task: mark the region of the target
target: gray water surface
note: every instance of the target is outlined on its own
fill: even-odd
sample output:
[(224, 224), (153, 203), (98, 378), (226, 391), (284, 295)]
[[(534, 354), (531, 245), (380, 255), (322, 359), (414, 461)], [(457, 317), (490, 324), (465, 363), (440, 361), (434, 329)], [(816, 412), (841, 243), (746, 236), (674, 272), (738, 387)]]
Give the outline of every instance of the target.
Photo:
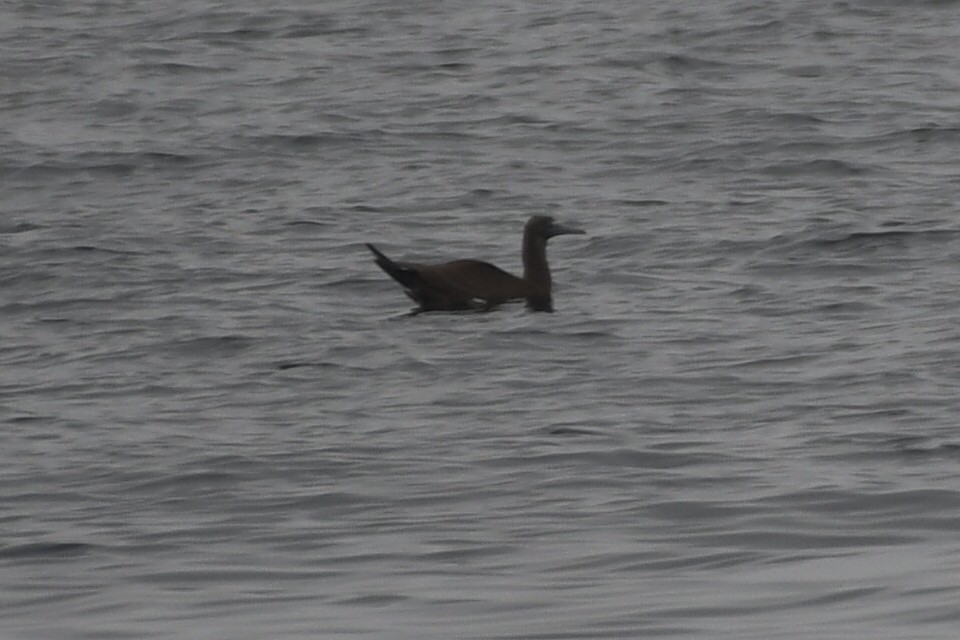
[[(0, 637), (16, 640), (184, 638), (459, 638), (953, 639), (960, 627), (960, 327), (960, 16), (957, 2), (411, 2), (191, 3), (5, 3), (0, 15)], [(399, 259), (481, 258), (518, 273), (521, 225), (535, 212), (578, 224), (590, 235), (557, 237), (550, 245), (557, 313), (540, 315), (511, 304), (490, 313), (404, 315), (411, 304), (369, 258), (364, 241)]]

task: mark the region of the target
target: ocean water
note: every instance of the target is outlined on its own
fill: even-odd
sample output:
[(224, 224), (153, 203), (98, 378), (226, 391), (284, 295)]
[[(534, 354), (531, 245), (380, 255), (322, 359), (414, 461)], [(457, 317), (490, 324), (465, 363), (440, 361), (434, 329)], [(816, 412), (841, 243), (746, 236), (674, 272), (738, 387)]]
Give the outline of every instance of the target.
[[(405, 638), (953, 639), (960, 628), (960, 221), (960, 3), (948, 1), (462, 2), (95, 2), (3, 3), (0, 13), (0, 634), (3, 640)], [(510, 304), (489, 313), (406, 315), (411, 303), (373, 263), (363, 244), (370, 241), (395, 258), (478, 257), (518, 272), (521, 226), (531, 214), (548, 214), (588, 230), (551, 241), (556, 314), (538, 314)]]

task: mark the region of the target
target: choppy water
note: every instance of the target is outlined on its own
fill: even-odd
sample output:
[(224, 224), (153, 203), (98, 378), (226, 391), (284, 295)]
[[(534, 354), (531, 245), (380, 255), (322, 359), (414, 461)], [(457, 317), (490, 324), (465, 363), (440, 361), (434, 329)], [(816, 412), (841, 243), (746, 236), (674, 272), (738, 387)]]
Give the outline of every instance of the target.
[[(0, 19), (0, 637), (13, 639), (134, 638), (955, 638), (960, 624), (960, 223), (960, 6), (955, 2), (422, 2), (218, 3), (196, 0), (170, 3), (4, 3)], [(548, 213), (588, 229), (589, 237), (561, 237), (551, 244), (557, 314), (533, 314), (514, 304), (487, 314), (401, 316), (411, 305), (372, 262), (362, 243), (373, 242), (395, 257), (480, 257), (517, 272), (521, 224), (531, 213)]]

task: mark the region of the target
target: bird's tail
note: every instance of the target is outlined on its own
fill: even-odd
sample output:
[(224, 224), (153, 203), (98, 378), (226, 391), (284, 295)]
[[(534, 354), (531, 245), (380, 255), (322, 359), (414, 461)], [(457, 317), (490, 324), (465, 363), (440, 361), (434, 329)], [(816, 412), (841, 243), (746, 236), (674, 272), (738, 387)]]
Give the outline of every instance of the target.
[(365, 246), (374, 254), (376, 263), (383, 269), (389, 273), (388, 266), (397, 266), (392, 261), (376, 248), (373, 244), (365, 243)]
[(406, 287), (410, 287), (414, 285), (417, 278), (416, 271), (393, 261), (382, 253), (373, 245), (369, 243), (365, 243), (367, 248), (374, 254), (376, 264), (385, 272), (402, 285)]

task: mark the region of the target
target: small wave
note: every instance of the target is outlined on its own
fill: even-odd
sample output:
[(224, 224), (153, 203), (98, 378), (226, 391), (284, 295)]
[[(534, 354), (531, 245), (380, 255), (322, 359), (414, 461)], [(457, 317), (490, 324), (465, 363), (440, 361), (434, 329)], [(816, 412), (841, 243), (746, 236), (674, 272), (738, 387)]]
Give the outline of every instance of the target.
[(306, 226), (327, 227), (331, 224), (324, 222), (312, 220), (292, 220), (284, 224), (287, 226)]
[(605, 434), (597, 430), (580, 427), (557, 425), (559, 426), (548, 427), (544, 429), (545, 433), (552, 436), (574, 437), (579, 436), (601, 436)]
[(78, 163), (49, 161), (20, 166), (10, 166), (0, 167), (0, 177), (13, 180), (46, 182), (66, 178), (94, 175), (109, 175), (117, 177), (126, 177), (134, 171), (135, 166), (127, 163), (106, 162), (92, 163)]
[(298, 39), (315, 37), (329, 35), (336, 33), (338, 29), (335, 22), (331, 19), (322, 18), (314, 16), (308, 19), (305, 19), (292, 26), (286, 27), (279, 31), (278, 37), (288, 39)]
[(196, 472), (187, 472), (159, 479), (151, 479), (132, 488), (138, 492), (146, 492), (151, 493), (155, 492), (175, 494), (179, 496), (188, 490), (193, 489), (201, 491), (212, 491), (225, 485), (231, 486), (238, 481), (234, 473), (215, 471), (198, 471)]
[(103, 99), (95, 103), (94, 107), (98, 115), (105, 117), (118, 118), (129, 116), (140, 109), (139, 105), (131, 101), (112, 99)]
[(614, 203), (629, 207), (641, 208), (666, 206), (670, 204), (668, 201), (656, 199), (623, 199), (614, 201)]
[(762, 169), (764, 173), (780, 176), (815, 175), (838, 176), (859, 176), (873, 171), (870, 167), (836, 159), (819, 159), (805, 162), (789, 162), (770, 165)]
[[(825, 458), (858, 460), (883, 458), (912, 458), (951, 459), (960, 458), (960, 442), (940, 438), (889, 433), (856, 433), (851, 435), (816, 439), (812, 443), (830, 452)], [(867, 417), (882, 417), (879, 411)], [(899, 415), (910, 415), (904, 411)]]
[(410, 596), (399, 594), (381, 593), (383, 594), (369, 594), (345, 597), (336, 603), (342, 606), (365, 607), (385, 607), (409, 600)]
[[(819, 230), (810, 230), (795, 234), (778, 235), (768, 240), (758, 253), (765, 258), (755, 262), (750, 268), (764, 270), (788, 266), (793, 267), (800, 261), (811, 268), (833, 268), (838, 266), (837, 260), (845, 260), (844, 266), (871, 270), (885, 267), (888, 263), (878, 262), (873, 258), (867, 263), (864, 257), (879, 253), (891, 253), (898, 257), (909, 257), (919, 255), (919, 249), (933, 245), (942, 245), (954, 242), (960, 234), (960, 230), (948, 229), (905, 229), (898, 223), (892, 223), (871, 231), (855, 231), (842, 233)], [(836, 260), (822, 260), (825, 254)], [(857, 259), (856, 265), (848, 262), (852, 259)], [(938, 251), (933, 257), (940, 255)]]
[(773, 368), (782, 369), (788, 367), (798, 367), (804, 364), (815, 361), (821, 357), (819, 354), (795, 354), (797, 355), (774, 356), (745, 360), (732, 363), (728, 366), (734, 369), (767, 368)]
[(785, 70), (785, 74), (800, 78), (818, 78), (826, 76), (830, 73), (830, 69), (824, 65), (818, 64), (803, 64), (790, 67)]
[(299, 153), (306, 152), (313, 152), (320, 148), (342, 148), (347, 147), (354, 148), (371, 140), (371, 136), (376, 136), (377, 132), (327, 132), (313, 133), (272, 134), (256, 136), (252, 139), (254, 145), (260, 147), (266, 147)]
[(157, 346), (163, 349), (171, 349), (177, 352), (202, 357), (213, 355), (225, 356), (237, 354), (249, 348), (253, 342), (250, 338), (239, 335), (225, 335), (221, 336), (212, 336), (200, 337), (165, 343)]
[(12, 223), (8, 224), (0, 223), (0, 235), (22, 233), (44, 228), (40, 225), (30, 223), (22, 222), (20, 223)]
[(875, 137), (874, 140), (899, 142), (906, 141), (918, 143), (952, 143), (960, 139), (960, 127), (954, 126), (950, 126), (928, 125), (928, 126), (917, 127), (891, 132)]
[(126, 177), (140, 170), (155, 170), (169, 168), (179, 168), (194, 164), (199, 160), (196, 156), (166, 152), (149, 151), (145, 152), (86, 152), (77, 154), (62, 160), (54, 160), (20, 165), (14, 164), (0, 164), (0, 178), (25, 181), (48, 181), (73, 178), (80, 179), (101, 176)]
[(214, 42), (222, 42), (223, 40), (232, 41), (260, 40), (267, 39), (272, 39), (277, 33), (272, 29), (240, 27), (232, 30), (210, 34)]
[(38, 423), (43, 421), (48, 418), (37, 415), (18, 415), (7, 419), (12, 424), (27, 424)]
[(771, 114), (774, 121), (784, 125), (819, 125), (824, 124), (825, 120), (809, 113), (791, 112), (780, 112)]
[(821, 239), (813, 241), (813, 244), (824, 247), (853, 248), (903, 246), (912, 241), (939, 242), (951, 241), (956, 238), (960, 231), (944, 229), (918, 230), (898, 230), (900, 229), (868, 232), (854, 232), (838, 238)]
[(554, 466), (561, 466), (565, 464), (584, 464), (594, 469), (611, 468), (678, 469), (693, 466), (722, 462), (724, 456), (699, 453), (677, 453), (661, 451), (626, 449), (620, 449), (540, 454), (529, 456), (505, 456), (489, 462), (493, 466), (513, 466), (519, 464), (531, 464), (539, 467)]
[(189, 64), (185, 63), (170, 62), (154, 63), (143, 63), (135, 65), (134, 69), (138, 71), (147, 72), (157, 72), (172, 75), (179, 75), (209, 73), (220, 73), (222, 70), (215, 67)]
[(96, 253), (101, 253), (113, 255), (141, 255), (141, 252), (106, 248), (92, 245), (77, 245), (70, 248), (74, 251)]
[(729, 66), (725, 63), (705, 58), (700, 58), (692, 56), (679, 54), (669, 54), (662, 58), (660, 62), (663, 66), (672, 71), (683, 71), (719, 68)]
[(859, 492), (854, 493), (836, 489), (806, 489), (770, 498), (767, 502), (774, 502), (790, 507), (800, 507), (806, 511), (827, 516), (856, 512), (862, 514), (879, 514), (887, 517), (938, 512), (954, 512), (960, 505), (960, 492), (948, 489), (932, 488), (930, 489), (912, 489), (871, 493)]
[(295, 361), (285, 361), (276, 364), (277, 370), (284, 371), (301, 368), (335, 369), (341, 369), (341, 366), (328, 362)]
[(4, 547), (0, 547), (0, 558), (23, 559), (38, 559), (47, 558), (51, 559), (80, 556), (91, 550), (94, 546), (85, 543), (67, 542), (34, 542), (17, 545), (11, 545)]

